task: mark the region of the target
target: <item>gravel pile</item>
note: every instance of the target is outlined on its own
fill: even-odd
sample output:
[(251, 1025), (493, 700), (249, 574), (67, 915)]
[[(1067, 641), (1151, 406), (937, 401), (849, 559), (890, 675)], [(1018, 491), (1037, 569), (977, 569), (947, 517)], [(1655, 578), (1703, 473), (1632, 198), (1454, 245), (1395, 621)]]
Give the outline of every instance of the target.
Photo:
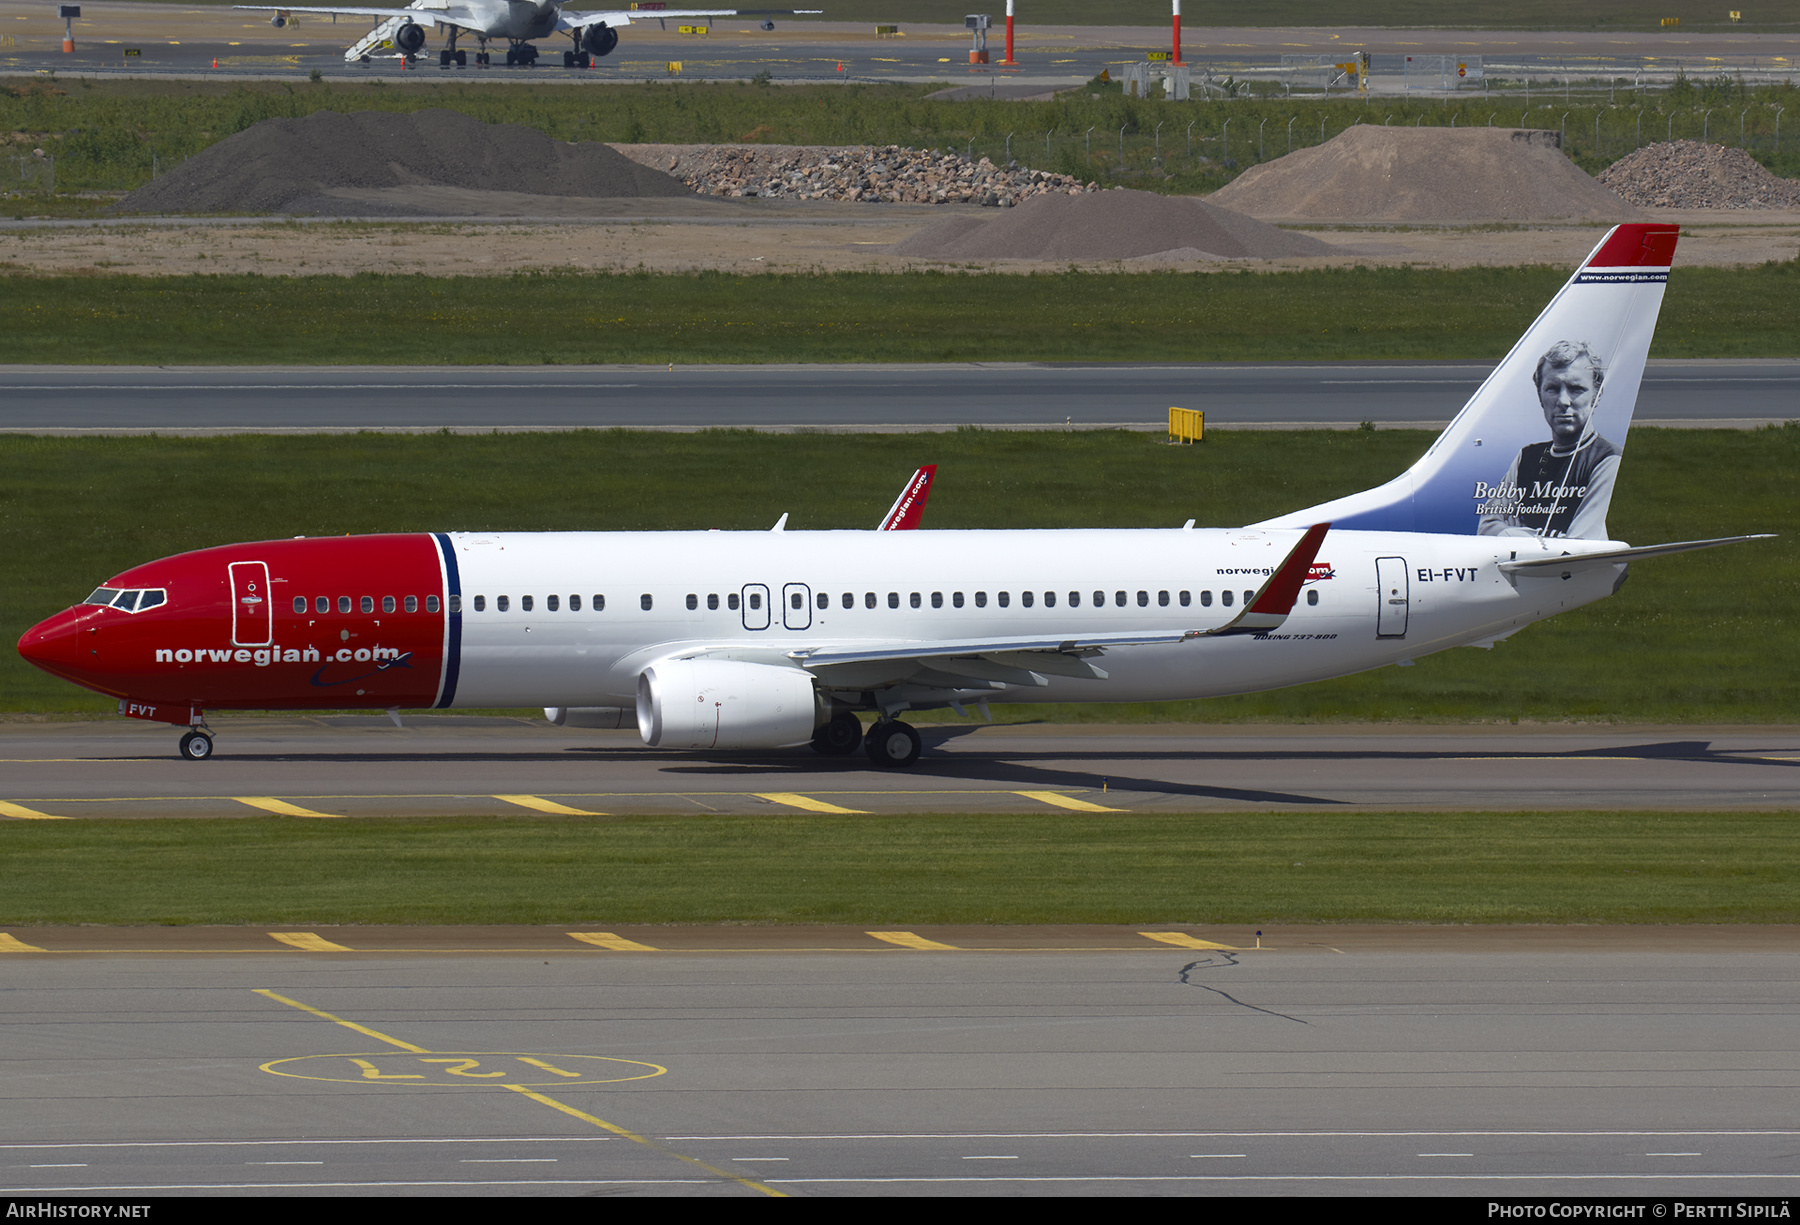
[(1116, 189), (1073, 195), (1043, 195), (992, 218), (956, 216), (935, 223), (895, 245), (893, 254), (937, 259), (1134, 260), (1171, 263), (1210, 258), (1248, 259), (1333, 254), (1336, 249), (1307, 235), (1281, 230), (1199, 199)]
[(677, 178), (699, 194), (720, 197), (758, 197), (889, 203), (966, 203), (1007, 208), (1037, 196), (1098, 191), (1097, 185), (1065, 176), (1014, 167), (999, 167), (985, 157), (973, 162), (958, 154), (889, 147), (824, 147), (764, 145), (637, 145), (615, 146), (624, 155)]
[(569, 197), (685, 197), (691, 194), (679, 181), (620, 155), (607, 144), (556, 142), (538, 130), (522, 126), (487, 124), (452, 111), (426, 110), (415, 112), (319, 112), (303, 119), (268, 119), (213, 145), (122, 200), (117, 211), (155, 214), (258, 213), (436, 215), (434, 209), (394, 200), (381, 205), (333, 196), (334, 191), (413, 187), (450, 188)]
[(1517, 221), (1563, 219), (1610, 221), (1641, 219), (1640, 211), (1577, 167), (1562, 154), (1557, 132), (1536, 130), (1387, 127), (1366, 124), (1354, 126), (1330, 141), (1252, 168), (1208, 198), (1215, 203), (1256, 217), (1324, 221)]
[(1632, 204), (1647, 208), (1782, 209), (1800, 208), (1800, 182), (1778, 178), (1742, 150), (1683, 140), (1649, 145), (1617, 161), (1598, 176), (1600, 182)]

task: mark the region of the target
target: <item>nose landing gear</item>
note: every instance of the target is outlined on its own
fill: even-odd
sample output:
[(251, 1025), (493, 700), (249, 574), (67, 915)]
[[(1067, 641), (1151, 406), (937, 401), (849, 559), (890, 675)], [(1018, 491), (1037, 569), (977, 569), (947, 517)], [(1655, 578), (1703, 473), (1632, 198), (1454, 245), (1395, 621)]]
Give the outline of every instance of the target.
[(210, 733), (203, 729), (196, 728), (183, 735), (179, 742), (179, 752), (184, 759), (195, 761), (205, 761), (213, 755), (213, 739)]

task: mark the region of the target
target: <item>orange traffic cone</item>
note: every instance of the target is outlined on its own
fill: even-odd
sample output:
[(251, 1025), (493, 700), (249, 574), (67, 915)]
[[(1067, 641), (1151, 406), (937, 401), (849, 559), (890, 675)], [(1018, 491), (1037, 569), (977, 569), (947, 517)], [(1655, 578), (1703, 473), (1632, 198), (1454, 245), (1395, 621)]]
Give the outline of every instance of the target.
[(217, 57), (215, 56), (212, 62), (212, 68), (217, 69), (219, 66)]

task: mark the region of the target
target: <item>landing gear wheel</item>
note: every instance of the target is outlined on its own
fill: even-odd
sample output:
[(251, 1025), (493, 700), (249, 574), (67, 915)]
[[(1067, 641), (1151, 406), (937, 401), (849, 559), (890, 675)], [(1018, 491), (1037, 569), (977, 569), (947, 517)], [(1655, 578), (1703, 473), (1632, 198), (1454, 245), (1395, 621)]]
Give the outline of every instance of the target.
[(179, 741), (179, 750), (184, 759), (195, 761), (209, 760), (213, 752), (213, 739), (207, 732), (195, 730), (184, 734)]
[(588, 53), (583, 52), (575, 55), (575, 66), (581, 69), (590, 69), (592, 65), (592, 58)]
[(853, 754), (863, 742), (863, 731), (861, 723), (853, 714), (844, 711), (816, 730), (812, 739), (812, 748), (824, 756), (845, 756)]
[(573, 51), (565, 51), (563, 54), (563, 65), (566, 69), (575, 67), (576, 62), (576, 58)]
[(883, 721), (875, 724), (869, 731), (864, 742), (865, 753), (876, 766), (899, 768), (909, 767), (917, 761), (922, 751), (922, 743), (918, 733), (910, 726), (900, 721)]
[(453, 57), (455, 65), (459, 68), (467, 67), (467, 52), (460, 50), (455, 52)]
[(453, 60), (453, 56), (451, 52), (447, 50), (440, 50), (440, 68), (448, 68), (451, 64)]
[(515, 50), (509, 49), (506, 53), (506, 66), (514, 66), (518, 61), (518, 54)]

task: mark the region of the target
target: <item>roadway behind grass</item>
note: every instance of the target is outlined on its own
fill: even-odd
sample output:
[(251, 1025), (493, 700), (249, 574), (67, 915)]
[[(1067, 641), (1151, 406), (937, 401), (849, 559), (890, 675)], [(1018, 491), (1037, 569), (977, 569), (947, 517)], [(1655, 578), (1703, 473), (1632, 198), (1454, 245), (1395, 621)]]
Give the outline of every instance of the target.
[[(160, 277), (0, 275), (0, 362), (37, 364), (518, 365), (613, 363), (1064, 361), (1230, 361), (1465, 359), (1499, 360), (1569, 276), (1567, 268), (1398, 268), (1319, 269), (1270, 273), (1063, 273), (1022, 276), (939, 273), (726, 274), (527, 274), (493, 277), (426, 277), (421, 275)], [(1800, 260), (1743, 269), (1679, 268), (1672, 280), (1650, 356), (1665, 358), (1764, 358), (1800, 356)]]
[[(353, 435), (77, 438), (0, 435), (0, 641), (10, 644), (33, 623), (77, 601), (121, 570), (175, 553), (237, 541), (392, 531), (766, 529), (787, 512), (791, 529), (869, 529), (917, 464), (939, 463), (925, 529), (1116, 527), (1175, 527), (1191, 515), (1206, 527), (1245, 524), (1382, 483), (1406, 468), (1433, 439), (1429, 431), (1214, 431), (1201, 446), (1169, 447), (1158, 435), (1124, 432), (964, 432), (881, 435), (605, 432), (463, 436)], [(1800, 651), (1794, 611), (1800, 604), (1800, 424), (1757, 430), (1633, 430), (1608, 523), (1616, 537), (1641, 544), (1769, 531), (1781, 539), (1639, 562), (1619, 595), (1527, 628), (1492, 651), (1457, 650), (1419, 658), (1417, 665), (1242, 697), (1192, 702), (995, 707), (997, 718), (1119, 722), (1544, 721), (1758, 723), (1793, 720)], [(116, 704), (36, 670), (11, 650), (0, 651), (0, 711), (105, 713)]]
[(285, 819), (22, 822), (0, 824), (0, 924), (504, 924), (599, 923), (939, 924), (1427, 922), (1432, 923), (1788, 923), (1800, 921), (1800, 839), (1792, 813), (1545, 813), (1022, 816), (563, 818), (319, 821)]

